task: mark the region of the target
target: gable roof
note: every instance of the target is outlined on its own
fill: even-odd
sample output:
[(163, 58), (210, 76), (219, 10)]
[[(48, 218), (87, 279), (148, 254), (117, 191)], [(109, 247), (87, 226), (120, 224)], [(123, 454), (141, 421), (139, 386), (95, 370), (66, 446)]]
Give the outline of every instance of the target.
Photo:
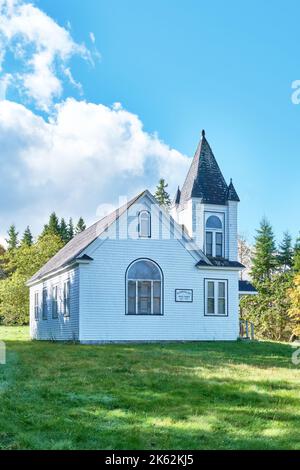
[[(123, 214), (136, 202), (144, 195), (148, 195), (152, 202), (158, 206), (157, 202), (153, 195), (147, 190), (145, 190), (130, 200), (130, 201), (95, 223), (84, 231), (77, 235), (69, 242), (36, 273), (28, 280), (27, 284), (30, 285), (47, 275), (57, 270), (65, 267), (69, 265), (73, 262), (86, 261), (92, 260), (91, 257), (83, 253), (86, 248), (92, 243), (102, 234)], [(199, 260), (200, 257), (205, 265), (211, 265), (211, 263), (201, 250), (195, 244), (191, 238), (187, 235), (172, 217), (172, 219), (175, 229), (180, 230), (186, 243), (189, 243), (189, 253), (195, 253)], [(164, 212), (164, 208), (160, 207), (160, 211)]]
[[(67, 265), (79, 258), (81, 253), (95, 240), (116, 220), (146, 192), (144, 191), (133, 198), (128, 202), (108, 215), (98, 221), (84, 231), (78, 234), (69, 242), (55, 255), (36, 273), (30, 278), (27, 284), (30, 284), (40, 279), (49, 273)], [(87, 257), (82, 257), (81, 260), (87, 260)]]
[(191, 165), (181, 191), (180, 204), (184, 203), (188, 200), (193, 197), (201, 199), (203, 203), (225, 205), (229, 196), (235, 198), (229, 200), (238, 200), (237, 194), (232, 184), (228, 187), (216, 160), (209, 144), (205, 136), (205, 132), (203, 129), (202, 134), (202, 138), (199, 143)]

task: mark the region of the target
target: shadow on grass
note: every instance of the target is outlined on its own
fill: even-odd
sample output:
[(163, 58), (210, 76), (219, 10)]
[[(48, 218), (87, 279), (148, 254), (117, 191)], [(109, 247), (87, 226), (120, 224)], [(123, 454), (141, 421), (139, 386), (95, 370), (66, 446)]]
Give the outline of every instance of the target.
[(299, 448), (300, 437), (299, 420), (299, 371), (291, 365), (291, 348), (287, 345), (267, 343), (183, 343), (86, 346), (38, 342), (7, 341), (8, 351), (8, 363), (0, 372), (1, 381), (6, 384), (0, 391), (0, 448), (127, 449), (218, 449), (292, 449)]

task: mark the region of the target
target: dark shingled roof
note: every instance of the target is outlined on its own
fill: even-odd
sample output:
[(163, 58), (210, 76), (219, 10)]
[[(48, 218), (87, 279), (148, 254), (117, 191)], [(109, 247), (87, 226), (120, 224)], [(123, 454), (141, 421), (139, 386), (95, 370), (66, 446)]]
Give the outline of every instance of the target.
[(116, 220), (133, 204), (146, 192), (144, 191), (122, 206), (77, 235), (68, 243), (53, 257), (36, 273), (29, 279), (28, 284), (35, 282), (47, 274), (69, 264), (77, 259), (86, 260), (90, 258), (85, 255), (80, 258), (81, 252), (102, 234)]
[(204, 130), (202, 132), (202, 138), (199, 144), (181, 191), (180, 204), (184, 203), (192, 197), (199, 198), (201, 199), (203, 203), (225, 205), (228, 199), (229, 193), (231, 198), (235, 198), (229, 200), (239, 200), (233, 185), (228, 187), (208, 142), (206, 139)]
[(180, 202), (181, 192), (179, 187), (178, 185), (178, 189), (177, 189), (173, 203), (173, 205), (178, 205)]
[[(238, 268), (245, 268), (245, 266), (239, 262), (237, 261), (231, 261), (224, 258), (218, 257), (213, 257), (207, 256), (208, 260), (210, 261), (213, 266), (221, 267)], [(206, 264), (205, 261), (201, 260), (195, 265), (198, 266), (207, 266), (207, 262)]]
[(240, 280), (239, 283), (239, 291), (242, 292), (250, 292), (252, 293), (257, 292), (256, 288), (250, 282), (246, 280)]
[(236, 191), (232, 182), (232, 180), (230, 180), (230, 183), (228, 187), (227, 199), (230, 201), (235, 201), (239, 202), (240, 200), (238, 195)]

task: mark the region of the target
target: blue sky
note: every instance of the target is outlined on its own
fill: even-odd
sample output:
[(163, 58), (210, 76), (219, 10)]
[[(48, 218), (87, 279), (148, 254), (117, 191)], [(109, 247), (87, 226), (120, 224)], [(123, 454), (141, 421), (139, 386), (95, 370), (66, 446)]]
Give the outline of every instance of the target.
[[(18, 103), (34, 114), (22, 134), (28, 147), (28, 128), (36, 125), (38, 115), (43, 121), (43, 136), (49, 119), (62, 119), (80, 112), (79, 103), (84, 99), (88, 104), (103, 105), (101, 115), (85, 110), (86, 120), (94, 119), (95, 129), (110, 120), (113, 103), (122, 103), (121, 112), (116, 105), (112, 121), (117, 113), (123, 125), (132, 128), (132, 120), (137, 114), (143, 136), (151, 140), (142, 146), (146, 156), (136, 167), (132, 162), (126, 168), (122, 151), (115, 161), (129, 177), (111, 172), (102, 183), (100, 173), (98, 185), (102, 188), (97, 194), (97, 177), (93, 174), (90, 194), (84, 197), (76, 191), (70, 200), (62, 192), (75, 180), (78, 184), (80, 177), (71, 164), (64, 163), (64, 178), (56, 192), (66, 203), (53, 195), (53, 185), (50, 180), (37, 185), (31, 182), (28, 189), (23, 181), (17, 196), (8, 198), (1, 222), (0, 233), (14, 220), (22, 231), (26, 220), (37, 230), (49, 213), (43, 215), (51, 206), (46, 201), (52, 200), (54, 209), (63, 217), (83, 215), (91, 223), (97, 216), (97, 207), (103, 203), (116, 203), (117, 195), (126, 193), (126, 184), (130, 186), (128, 197), (145, 185), (152, 191), (160, 172), (169, 181), (171, 190), (183, 182), (186, 162), (182, 160), (177, 165), (176, 154), (192, 157), (203, 127), (227, 182), (231, 176), (241, 199), (239, 229), (251, 239), (262, 216), (266, 215), (273, 225), (277, 238), (287, 229), (295, 236), (300, 229), (299, 206), (299, 184), (300, 168), (299, 155), (300, 105), (292, 104), (292, 82), (300, 78), (299, 44), (300, 40), (299, 18), (300, 4), (296, 1), (253, 1), (249, 2), (227, 1), (188, 1), (86, 0), (38, 0), (34, 5), (68, 32), (76, 44), (84, 44), (89, 54), (73, 52), (68, 60), (62, 60), (82, 89), (65, 79), (62, 92), (45, 105), (26, 90), (8, 87), (5, 100)], [(21, 61), (13, 53), (14, 43), (10, 42), (1, 73), (16, 73)], [(122, 139), (113, 140), (114, 126), (120, 126), (119, 119), (104, 133), (116, 155), (120, 150)], [(67, 97), (74, 97), (73, 109), (64, 107), (59, 117), (50, 106), (61, 105)], [(88, 131), (72, 150), (88, 144)], [(105, 162), (98, 161), (95, 170), (100, 170), (112, 159), (108, 153)], [(166, 146), (157, 150), (157, 135)], [(72, 156), (61, 153), (61, 161), (68, 162)], [(42, 147), (40, 158), (52, 158)], [(132, 160), (140, 147), (133, 144)], [(73, 129), (80, 129), (85, 123), (76, 122)], [(26, 164), (33, 159), (29, 153), (25, 160)], [(24, 165), (24, 160), (17, 159), (16, 165)], [(15, 152), (4, 140), (10, 154)], [(24, 203), (22, 191), (29, 195)], [(87, 169), (82, 178), (90, 178)], [(35, 171), (39, 164), (35, 161), (32, 167)], [(152, 169), (153, 157), (158, 166)], [(15, 115), (25, 110), (14, 110)], [(4, 112), (12, 114), (11, 107)], [(10, 129), (10, 135), (17, 129)]]

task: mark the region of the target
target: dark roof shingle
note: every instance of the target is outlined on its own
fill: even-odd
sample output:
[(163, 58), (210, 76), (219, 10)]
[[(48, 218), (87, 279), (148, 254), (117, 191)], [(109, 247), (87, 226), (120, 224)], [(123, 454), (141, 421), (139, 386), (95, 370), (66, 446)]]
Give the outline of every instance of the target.
[(228, 199), (229, 191), (230, 193), (230, 197), (236, 198), (231, 200), (238, 200), (238, 197), (234, 188), (232, 185), (228, 187), (208, 142), (205, 136), (205, 132), (202, 130), (202, 138), (199, 144), (181, 191), (180, 204), (184, 204), (188, 200), (193, 197), (201, 199), (203, 203), (221, 205), (225, 205)]

